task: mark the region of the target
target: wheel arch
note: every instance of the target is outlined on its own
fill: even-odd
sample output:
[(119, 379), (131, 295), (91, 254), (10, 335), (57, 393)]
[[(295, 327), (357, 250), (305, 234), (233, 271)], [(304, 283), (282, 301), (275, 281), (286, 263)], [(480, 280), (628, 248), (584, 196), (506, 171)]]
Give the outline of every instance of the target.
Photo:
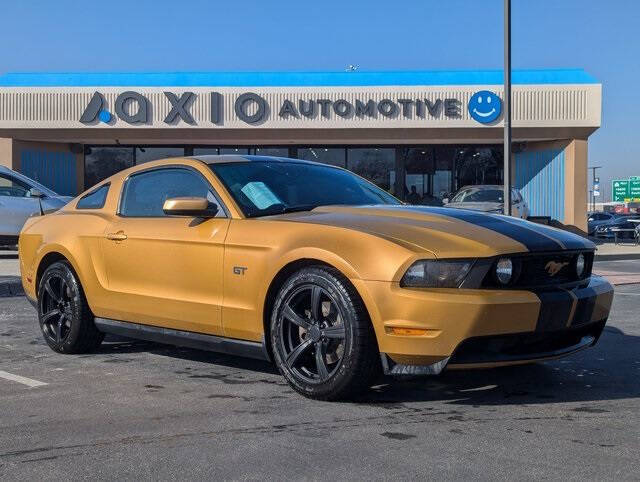
[(318, 258), (307, 257), (291, 261), (281, 267), (272, 279), (268, 287), (264, 298), (262, 316), (263, 320), (264, 346), (270, 359), (273, 360), (271, 341), (269, 336), (272, 310), (278, 293), (289, 277), (294, 273), (304, 268), (312, 266), (318, 266), (325, 267), (337, 270), (353, 288), (355, 293), (357, 294), (371, 323), (371, 315), (368, 304), (365, 302), (365, 298), (358, 288), (344, 271), (329, 262)]
[(82, 283), (76, 264), (71, 255), (64, 248), (57, 246), (59, 247), (53, 247), (41, 256), (37, 265), (36, 274), (34, 282), (36, 297), (37, 295), (41, 278), (47, 268), (56, 262), (61, 261), (65, 261), (69, 263), (76, 276), (78, 276), (80, 283)]

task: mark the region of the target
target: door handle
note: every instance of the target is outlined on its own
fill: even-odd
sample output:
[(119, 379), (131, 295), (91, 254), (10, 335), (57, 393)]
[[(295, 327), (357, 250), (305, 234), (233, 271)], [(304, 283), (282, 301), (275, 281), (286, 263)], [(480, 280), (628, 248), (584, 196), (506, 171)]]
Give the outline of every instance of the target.
[(120, 231), (116, 233), (110, 233), (106, 234), (106, 238), (109, 240), (118, 241), (122, 241), (127, 239), (127, 235), (124, 232)]

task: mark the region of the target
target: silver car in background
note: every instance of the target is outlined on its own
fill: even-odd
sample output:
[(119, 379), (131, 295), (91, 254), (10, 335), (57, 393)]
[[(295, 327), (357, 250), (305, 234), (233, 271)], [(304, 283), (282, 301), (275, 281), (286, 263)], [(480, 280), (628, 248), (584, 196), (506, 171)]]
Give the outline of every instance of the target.
[[(446, 203), (447, 207), (467, 209), (493, 213), (503, 213), (504, 203), (503, 194), (503, 186), (499, 185), (476, 185), (463, 187)], [(520, 192), (516, 189), (512, 189), (512, 215), (524, 219), (529, 218), (529, 209), (527, 204)]]
[(4, 166), (0, 166), (0, 245), (17, 245), (19, 234), (26, 220), (31, 216), (54, 211), (59, 209), (72, 199), (71, 197), (61, 196), (39, 183)]

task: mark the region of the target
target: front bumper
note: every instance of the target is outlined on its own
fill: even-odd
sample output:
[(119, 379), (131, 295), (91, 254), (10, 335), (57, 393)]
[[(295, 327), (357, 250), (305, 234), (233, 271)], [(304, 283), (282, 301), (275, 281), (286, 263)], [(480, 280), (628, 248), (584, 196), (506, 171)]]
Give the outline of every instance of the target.
[[(608, 318), (613, 296), (613, 287), (601, 277), (592, 276), (588, 284), (571, 289), (558, 288), (536, 291), (515, 290), (417, 289), (401, 288), (397, 283), (365, 282), (369, 297), (366, 303), (372, 318), (380, 350), (388, 360), (389, 373), (394, 366), (430, 366), (454, 368), (513, 364), (567, 355), (596, 342)], [(398, 328), (409, 328), (411, 335), (403, 334)]]

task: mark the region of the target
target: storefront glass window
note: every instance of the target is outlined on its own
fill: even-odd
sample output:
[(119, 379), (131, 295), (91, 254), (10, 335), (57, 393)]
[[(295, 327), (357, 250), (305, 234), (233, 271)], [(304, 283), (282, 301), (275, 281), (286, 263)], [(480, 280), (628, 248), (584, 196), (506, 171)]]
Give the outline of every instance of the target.
[(289, 157), (289, 149), (286, 147), (263, 147), (252, 149), (252, 154), (263, 156), (285, 157)]
[(404, 173), (404, 180), (403, 193), (400, 194), (404, 201), (411, 204), (426, 205), (437, 205), (441, 204), (434, 198), (432, 190), (432, 178), (435, 172), (435, 156), (433, 147), (429, 146), (411, 148), (399, 148), (397, 152), (399, 164)]
[(483, 146), (463, 145), (461, 146), (436, 146), (436, 157), (438, 161), (438, 166), (440, 170), (440, 163), (446, 163), (446, 170), (451, 170), (453, 177), (453, 193), (467, 185), (490, 184), (502, 184), (502, 174), (503, 152), (502, 146)]
[(297, 157), (301, 159), (328, 164), (340, 167), (346, 167), (346, 149), (342, 148), (337, 148), (311, 147), (309, 148), (298, 148), (297, 153)]
[(85, 190), (106, 178), (122, 170), (134, 165), (133, 147), (89, 147), (85, 153)]
[(395, 191), (395, 149), (389, 148), (351, 148), (347, 150), (347, 169), (352, 171), (377, 185), (383, 189), (393, 194)]
[(175, 157), (180, 157), (185, 155), (185, 150), (181, 147), (136, 147), (135, 154), (136, 165), (151, 161), (161, 159)]
[(243, 155), (256, 154), (282, 157), (297, 156), (298, 158), (346, 168), (369, 180), (408, 203), (424, 205), (442, 205), (442, 198), (449, 198), (464, 186), (482, 184), (502, 184), (502, 145), (435, 145), (379, 147), (334, 147), (330, 146), (294, 147), (255, 146), (251, 147), (194, 147), (188, 145), (184, 147), (176, 146), (142, 146), (126, 147), (120, 146), (88, 147), (85, 157), (85, 189), (118, 171), (131, 166), (134, 161), (138, 164), (157, 159), (186, 155), (215, 155), (220, 154)]
[(219, 149), (217, 148), (213, 148), (205, 147), (203, 148), (194, 148), (193, 150), (193, 154), (194, 156), (203, 155), (218, 155), (219, 153)]
[(219, 150), (222, 155), (226, 154), (227, 155), (235, 154), (236, 155), (248, 155), (249, 153), (249, 149), (247, 148), (230, 148), (224, 147), (226, 148), (220, 148)]

